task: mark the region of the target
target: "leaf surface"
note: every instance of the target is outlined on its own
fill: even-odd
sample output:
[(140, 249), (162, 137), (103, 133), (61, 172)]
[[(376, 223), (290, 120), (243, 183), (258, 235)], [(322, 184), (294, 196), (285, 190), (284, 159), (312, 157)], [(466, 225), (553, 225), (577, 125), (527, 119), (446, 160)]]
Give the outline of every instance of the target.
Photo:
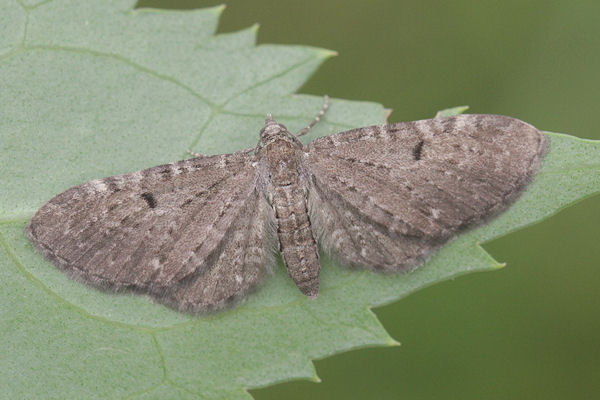
[[(8, 398), (251, 398), (246, 390), (296, 378), (317, 379), (312, 360), (357, 347), (395, 345), (369, 308), (395, 300), (419, 288), (471, 271), (500, 267), (478, 244), (545, 218), (570, 203), (600, 191), (600, 143), (548, 132), (551, 148), (537, 177), (523, 197), (503, 215), (488, 224), (458, 237), (438, 252), (426, 265), (410, 274), (386, 275), (340, 269), (323, 256), (320, 298), (308, 301), (296, 288), (281, 265), (260, 291), (234, 309), (201, 318), (177, 313), (137, 295), (103, 293), (74, 282), (35, 253), (23, 234), (24, 225), (38, 207), (58, 192), (88, 180), (136, 170), (184, 158), (186, 148), (206, 154), (230, 152), (255, 146), (267, 111), (295, 132), (306, 125), (321, 106), (322, 97), (292, 95), (332, 52), (304, 46), (255, 45), (256, 28), (214, 36), (222, 7), (185, 12), (132, 9), (135, 2), (120, 0), (98, 2), (1, 0), (0, 29), (0, 334), (3, 342), (0, 354), (0, 387)], [(387, 111), (378, 104), (335, 100), (323, 120), (305, 140), (355, 127), (381, 123)], [(448, 115), (464, 110), (458, 108), (444, 111)]]

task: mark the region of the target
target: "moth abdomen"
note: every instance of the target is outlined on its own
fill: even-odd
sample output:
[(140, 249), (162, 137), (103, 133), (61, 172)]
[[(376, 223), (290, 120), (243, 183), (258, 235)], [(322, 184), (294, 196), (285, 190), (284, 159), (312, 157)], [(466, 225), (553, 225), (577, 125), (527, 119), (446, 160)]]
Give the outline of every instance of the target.
[(281, 130), (277, 132), (276, 127), (272, 127), (273, 135), (278, 137), (272, 138), (270, 143), (260, 152), (260, 156), (265, 158), (270, 183), (266, 189), (271, 200), (275, 213), (278, 241), (281, 254), (289, 275), (304, 295), (311, 297), (316, 297), (318, 293), (320, 268), (317, 243), (314, 236), (308, 211), (306, 186), (300, 174), (302, 148), (300, 143), (289, 139), (289, 132), (283, 131), (284, 127), (280, 126)]
[(312, 231), (307, 206), (307, 201), (302, 191), (298, 190), (300, 184), (296, 183), (275, 191), (273, 197), (273, 204), (275, 212), (278, 239), (283, 260), (290, 276), (301, 291), (309, 297), (314, 297), (318, 294), (320, 266), (318, 256), (318, 247)]

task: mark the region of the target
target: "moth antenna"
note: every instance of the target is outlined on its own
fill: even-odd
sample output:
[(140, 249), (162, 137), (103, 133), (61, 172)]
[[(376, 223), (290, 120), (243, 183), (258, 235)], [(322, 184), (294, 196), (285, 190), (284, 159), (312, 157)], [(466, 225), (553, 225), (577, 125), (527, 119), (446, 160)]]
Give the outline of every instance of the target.
[(321, 109), (310, 124), (298, 132), (295, 136), (297, 137), (302, 136), (308, 133), (311, 129), (313, 127), (318, 123), (327, 110), (329, 106), (329, 97), (325, 94), (323, 104)]

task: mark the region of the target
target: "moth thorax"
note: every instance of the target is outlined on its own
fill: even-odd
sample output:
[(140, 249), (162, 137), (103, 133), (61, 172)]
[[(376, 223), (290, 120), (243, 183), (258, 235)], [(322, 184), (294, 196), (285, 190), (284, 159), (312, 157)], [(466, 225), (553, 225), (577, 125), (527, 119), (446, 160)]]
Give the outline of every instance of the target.
[(276, 186), (281, 186), (293, 184), (298, 182), (298, 168), (299, 164), (298, 157), (298, 153), (299, 147), (287, 137), (280, 137), (267, 144), (263, 150), (265, 153), (271, 182)]

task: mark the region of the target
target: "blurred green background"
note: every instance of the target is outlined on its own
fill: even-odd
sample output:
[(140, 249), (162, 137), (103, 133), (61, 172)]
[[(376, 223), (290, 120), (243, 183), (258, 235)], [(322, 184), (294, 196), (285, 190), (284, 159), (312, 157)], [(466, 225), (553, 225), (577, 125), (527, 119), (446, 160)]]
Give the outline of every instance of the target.
[[(379, 102), (394, 110), (390, 122), (431, 117), (439, 109), (468, 103), (471, 112), (506, 114), (529, 122), (544, 130), (567, 133), (583, 138), (600, 139), (600, 1), (578, 1), (512, 1), (355, 0), (233, 0), (228, 2), (218, 32), (234, 31), (260, 22), (259, 43), (305, 44), (339, 51), (339, 56), (328, 61), (299, 92)], [(543, 222), (485, 245), (486, 250), (508, 267), (495, 272), (473, 274), (423, 290), (395, 303), (374, 310), (392, 336), (402, 343), (401, 347), (357, 350), (315, 362), (323, 383), (289, 382), (251, 392), (258, 399), (542, 399), (591, 399), (600, 396), (600, 201), (599, 195), (580, 203)], [(224, 3), (217, 1), (191, 1), (141, 0), (137, 7), (198, 8)]]

